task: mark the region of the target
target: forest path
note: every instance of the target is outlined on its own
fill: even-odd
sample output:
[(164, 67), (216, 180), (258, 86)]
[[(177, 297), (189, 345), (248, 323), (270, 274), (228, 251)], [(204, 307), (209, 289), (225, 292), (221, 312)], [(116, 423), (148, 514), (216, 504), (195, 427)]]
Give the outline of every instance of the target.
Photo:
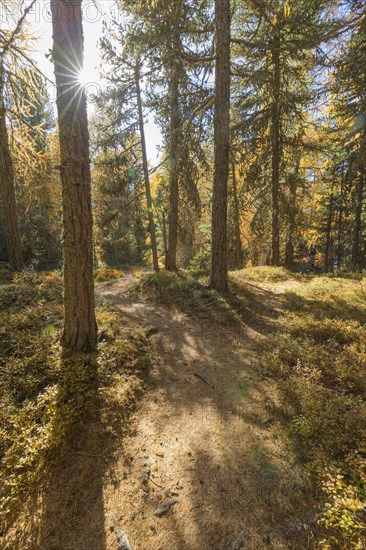
[[(267, 337), (261, 326), (242, 324), (237, 330), (225, 328), (213, 322), (196, 319), (174, 309), (142, 301), (129, 292), (131, 277), (97, 285), (98, 294), (117, 305), (132, 320), (145, 327), (154, 327), (159, 331), (151, 337), (158, 360), (147, 384), (147, 389), (132, 420), (131, 435), (121, 443), (122, 453), (115, 463), (103, 495), (106, 532), (106, 550), (118, 549), (115, 534), (107, 529), (112, 526), (122, 529), (128, 536), (133, 550), (220, 550), (269, 548), (263, 536), (302, 513), (309, 505), (308, 483), (305, 474), (278, 438), (278, 425), (275, 414), (277, 398), (273, 384), (261, 367), (261, 357), (258, 353), (258, 340)], [(263, 295), (263, 307), (268, 315), (276, 317), (280, 294), (287, 289), (282, 283), (277, 292), (275, 285), (255, 286)], [(308, 544), (298, 534), (295, 541), (287, 542), (272, 536), (272, 548), (306, 548)], [(179, 500), (165, 516), (155, 517), (154, 510), (168, 498)], [(140, 478), (150, 468), (150, 480), (145, 485)]]

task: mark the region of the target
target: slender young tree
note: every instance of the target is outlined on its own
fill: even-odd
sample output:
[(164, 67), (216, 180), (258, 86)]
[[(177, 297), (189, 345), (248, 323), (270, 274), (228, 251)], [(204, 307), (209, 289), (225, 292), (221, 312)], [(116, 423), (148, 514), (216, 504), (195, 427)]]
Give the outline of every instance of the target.
[(228, 286), (227, 267), (227, 193), (229, 169), (229, 135), (230, 113), (230, 0), (216, 0), (215, 7), (216, 47), (215, 82), (214, 146), (214, 152), (215, 156), (212, 204), (212, 252), (210, 284), (213, 289), (220, 291), (227, 291)]
[(95, 348), (97, 343), (97, 326), (95, 316), (94, 297), (92, 227), (91, 180), (89, 153), (89, 141), (86, 100), (85, 92), (78, 82), (78, 77), (83, 66), (83, 37), (81, 0), (51, 0), (51, 6), (53, 25), (53, 54), (57, 91), (57, 101), (61, 162), (61, 173), (63, 197), (63, 217), (64, 283), (64, 306), (65, 310), (64, 331), (62, 341), (64, 347), (69, 350), (89, 352)]
[(150, 182), (150, 178), (148, 166), (147, 149), (146, 144), (144, 123), (143, 108), (140, 81), (140, 63), (136, 63), (135, 78), (139, 123), (139, 127), (141, 143), (143, 167), (147, 207), (148, 211), (149, 227), (151, 246), (153, 261), (153, 266), (155, 271), (159, 271), (158, 257), (155, 224), (153, 210), (153, 205)]
[[(179, 201), (179, 174), (181, 131), (181, 122), (179, 104), (179, 83), (180, 63), (177, 58), (173, 58), (171, 76), (169, 84), (170, 129), (169, 160), (169, 218), (168, 247), (165, 262), (165, 268), (169, 271), (177, 271), (177, 251), (178, 229)], [(173, 34), (173, 50), (178, 48), (179, 35), (177, 28)]]

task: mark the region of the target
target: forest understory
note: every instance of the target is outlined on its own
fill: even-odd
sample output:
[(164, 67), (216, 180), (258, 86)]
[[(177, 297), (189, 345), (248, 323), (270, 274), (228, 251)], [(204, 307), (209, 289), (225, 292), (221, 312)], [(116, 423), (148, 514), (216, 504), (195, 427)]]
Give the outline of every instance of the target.
[(281, 268), (252, 268), (230, 273), (230, 291), (224, 295), (208, 289), (206, 275), (191, 273), (125, 273), (114, 271), (97, 274), (97, 313), (99, 328), (99, 351), (91, 356), (80, 354), (62, 356), (59, 340), (62, 316), (61, 299), (62, 283), (57, 273), (15, 275), (1, 271), (0, 304), (2, 314), (1, 365), (7, 367), (1, 382), (1, 547), (7, 550), (116, 550), (122, 547), (122, 532), (133, 550), (220, 550), (272, 548), (364, 548), (366, 395), (364, 378), (365, 356), (366, 287), (362, 277), (311, 276), (293, 275)]
[(157, 550), (366, 549), (366, 70), (366, 5), (364, 0), (96, 0), (0, 1), (0, 550)]

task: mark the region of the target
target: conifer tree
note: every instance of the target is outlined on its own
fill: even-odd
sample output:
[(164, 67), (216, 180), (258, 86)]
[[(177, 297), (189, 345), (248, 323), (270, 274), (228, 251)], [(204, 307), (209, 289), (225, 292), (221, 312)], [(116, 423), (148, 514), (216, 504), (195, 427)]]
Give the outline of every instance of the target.
[(89, 352), (95, 348), (97, 343), (97, 326), (95, 316), (93, 266), (91, 183), (87, 111), (85, 91), (78, 80), (83, 67), (83, 34), (81, 0), (51, 0), (53, 27), (53, 54), (57, 91), (57, 104), (61, 162), (61, 175), (63, 195), (63, 224), (64, 278), (64, 307), (65, 311), (64, 330), (62, 341), (64, 347), (69, 350)]

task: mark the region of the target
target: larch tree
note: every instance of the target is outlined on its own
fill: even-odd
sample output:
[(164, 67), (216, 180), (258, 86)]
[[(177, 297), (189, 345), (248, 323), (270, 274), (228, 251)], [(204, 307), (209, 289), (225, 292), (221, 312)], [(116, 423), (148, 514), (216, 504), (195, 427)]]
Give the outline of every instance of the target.
[(97, 346), (97, 326), (95, 316), (93, 266), (91, 182), (86, 94), (78, 79), (83, 66), (83, 53), (82, 0), (51, 0), (53, 28), (53, 57), (56, 81), (61, 164), (63, 216), (64, 286), (64, 331), (62, 341), (63, 346), (70, 351), (78, 351), (89, 352)]
[[(35, 0), (33, 0), (19, 17), (13, 30), (0, 29), (0, 44), (1, 48), (0, 53), (0, 193), (4, 215), (4, 220), (10, 268), (15, 271), (21, 271), (24, 265), (22, 253), (15, 192), (15, 174), (13, 160), (11, 155), (6, 117), (7, 113), (5, 95), (5, 91), (6, 79), (10, 77), (7, 68), (7, 56), (14, 54), (14, 50), (18, 56), (22, 51), (16, 43), (17, 39), (21, 33), (27, 16), (30, 11), (35, 4)], [(7, 14), (7, 7), (5, 3), (1, 1), (1, 8)]]
[(10, 151), (9, 139), (6, 121), (6, 111), (4, 95), (4, 65), (0, 60), (0, 190), (2, 205), (4, 213), (4, 220), (10, 268), (15, 271), (21, 271), (23, 267), (23, 260), (16, 202), (15, 191), (15, 184), (14, 167)]
[(215, 7), (216, 53), (215, 76), (214, 153), (214, 175), (212, 201), (212, 252), (210, 282), (211, 287), (218, 291), (227, 291), (228, 285), (227, 262), (227, 193), (229, 169), (230, 93), (230, 0), (216, 0)]

